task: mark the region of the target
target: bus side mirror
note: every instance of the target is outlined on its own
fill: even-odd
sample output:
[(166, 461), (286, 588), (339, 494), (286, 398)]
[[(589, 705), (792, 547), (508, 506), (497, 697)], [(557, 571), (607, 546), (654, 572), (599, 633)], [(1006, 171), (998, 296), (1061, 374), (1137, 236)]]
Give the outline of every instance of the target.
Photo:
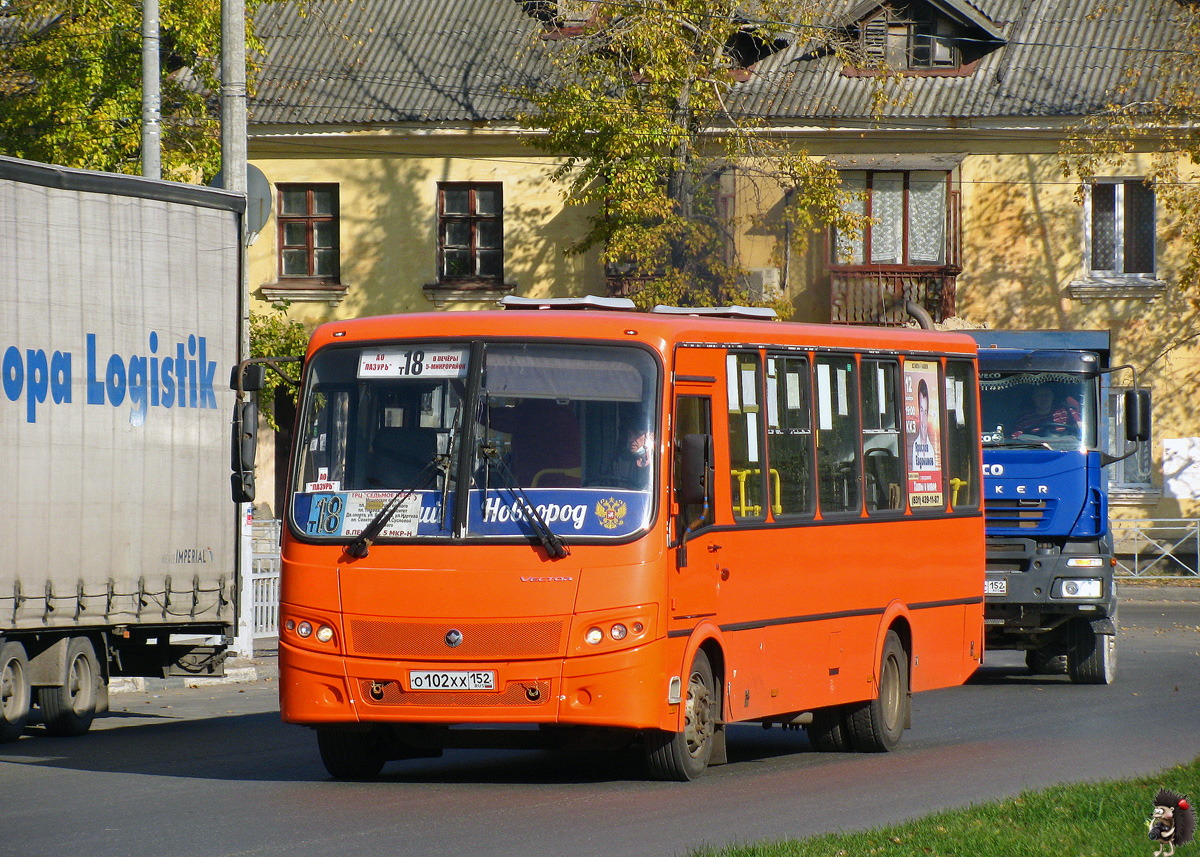
[(1150, 394), (1148, 390), (1127, 390), (1124, 394), (1125, 427), (1127, 440), (1137, 442), (1144, 442), (1149, 440), (1151, 435), (1151, 407)]
[(247, 400), (235, 403), (232, 424), (231, 449), (231, 478), (232, 498), (235, 503), (253, 502), (255, 495), (254, 465), (256, 450), (258, 419), (258, 407), (256, 397), (251, 396)]
[(238, 380), (238, 373), (240, 368), (242, 373), (240, 390), (247, 392), (256, 392), (262, 390), (265, 385), (265, 365), (261, 363), (242, 363), (234, 366), (231, 372), (230, 388), (235, 391), (239, 389)]
[(681, 506), (707, 504), (709, 497), (708, 475), (711, 467), (712, 455), (712, 436), (707, 434), (687, 434), (682, 437), (680, 482), (677, 498)]

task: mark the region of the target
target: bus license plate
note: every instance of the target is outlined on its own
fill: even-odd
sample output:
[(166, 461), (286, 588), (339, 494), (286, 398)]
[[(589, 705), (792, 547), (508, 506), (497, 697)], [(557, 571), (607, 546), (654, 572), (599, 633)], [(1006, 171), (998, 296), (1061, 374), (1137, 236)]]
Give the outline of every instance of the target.
[(461, 670), (409, 670), (409, 683), (411, 691), (490, 691), (495, 689), (495, 671)]
[(1006, 579), (986, 579), (984, 587), (984, 595), (1007, 595), (1007, 583)]

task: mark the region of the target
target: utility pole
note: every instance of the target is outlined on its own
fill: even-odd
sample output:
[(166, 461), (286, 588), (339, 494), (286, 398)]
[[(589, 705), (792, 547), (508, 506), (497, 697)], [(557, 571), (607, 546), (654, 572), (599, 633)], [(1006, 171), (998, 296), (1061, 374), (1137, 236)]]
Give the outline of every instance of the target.
[(222, 0), (221, 25), (222, 32), (221, 53), (221, 115), (222, 171), (225, 189), (244, 195), (247, 190), (246, 168), (247, 160), (247, 100), (245, 34), (245, 0)]
[(159, 0), (142, 0), (142, 126), (141, 147), (142, 175), (156, 180), (161, 178), (161, 115), (160, 74), (160, 27)]
[[(247, 101), (245, 34), (245, 0), (221, 0), (221, 114), (222, 176), (225, 189), (245, 196), (247, 192)], [(252, 525), (250, 504), (237, 504), (238, 587), (239, 591), (238, 623), (235, 640), (235, 651), (245, 657), (253, 657), (253, 596)], [(249, 357), (249, 300), (245, 255), (247, 231), (245, 218), (243, 214), (239, 250), (240, 258), (239, 307), (239, 360)]]

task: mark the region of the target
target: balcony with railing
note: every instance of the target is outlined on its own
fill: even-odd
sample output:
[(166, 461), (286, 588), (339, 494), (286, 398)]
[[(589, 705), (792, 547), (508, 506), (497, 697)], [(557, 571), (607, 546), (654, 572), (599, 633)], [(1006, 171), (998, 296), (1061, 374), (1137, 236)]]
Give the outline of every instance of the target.
[[(837, 239), (831, 235), (829, 259), (837, 258), (842, 264), (829, 265), (831, 317), (832, 323), (903, 326), (911, 319), (905, 309), (905, 301), (912, 301), (927, 311), (936, 323), (955, 315), (956, 281), (962, 270), (962, 250), (961, 193), (952, 189), (946, 195), (944, 209), (937, 205), (926, 209), (927, 220), (920, 222), (912, 204), (907, 207), (901, 232), (891, 231), (892, 243), (877, 242), (871, 226), (860, 236), (834, 250)], [(915, 235), (923, 236), (922, 253), (913, 252), (911, 238)], [(893, 258), (891, 263), (866, 262), (880, 255)], [(929, 217), (944, 218), (936, 227), (929, 228)], [(894, 243), (899, 233), (900, 243)]]
[(926, 310), (936, 323), (955, 315), (955, 295), (958, 268), (916, 268), (908, 266), (878, 266), (864, 267), (838, 266), (830, 268), (831, 286), (831, 322), (838, 323), (895, 326), (902, 326), (911, 320), (905, 309), (905, 303), (910, 300)]

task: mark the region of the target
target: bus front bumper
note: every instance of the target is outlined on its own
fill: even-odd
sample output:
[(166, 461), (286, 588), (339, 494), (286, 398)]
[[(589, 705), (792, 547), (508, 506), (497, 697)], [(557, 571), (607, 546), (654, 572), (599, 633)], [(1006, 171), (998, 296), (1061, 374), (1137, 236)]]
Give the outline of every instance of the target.
[[(627, 650), (574, 658), (439, 665), (423, 662), (349, 658), (306, 650), (280, 641), (280, 712), (284, 722), (312, 725), (371, 723), (551, 724), (635, 728), (668, 728), (678, 717), (678, 705), (667, 704), (669, 676), (665, 674), (665, 639)], [(491, 678), (491, 690), (415, 688), (413, 671), (448, 672), (445, 680), (456, 684), (466, 674), (479, 673)]]

